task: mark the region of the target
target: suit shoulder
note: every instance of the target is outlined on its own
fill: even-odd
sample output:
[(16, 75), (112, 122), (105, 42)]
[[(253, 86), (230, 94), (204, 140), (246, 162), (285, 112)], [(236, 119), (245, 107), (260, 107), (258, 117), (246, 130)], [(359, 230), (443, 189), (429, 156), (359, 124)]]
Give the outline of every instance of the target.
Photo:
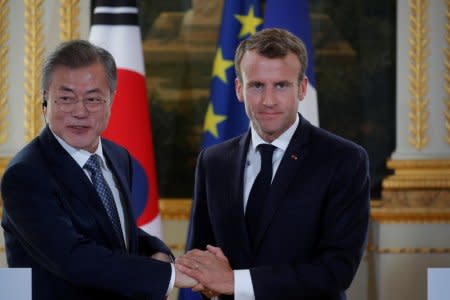
[(18, 164), (25, 164), (37, 167), (45, 163), (44, 150), (36, 137), (29, 143), (16, 153), (9, 163), (7, 168), (11, 167)]
[(105, 149), (107, 151), (113, 154), (114, 155), (122, 157), (127, 157), (130, 155), (127, 149), (116, 143), (110, 140), (103, 138), (102, 139), (102, 145)]
[(368, 157), (367, 156), (366, 150), (360, 145), (356, 143), (338, 135), (330, 132), (324, 129), (316, 127), (312, 127), (311, 132), (311, 142), (314, 148), (321, 153), (325, 157), (329, 155), (334, 156), (338, 154), (342, 155), (346, 155), (352, 156), (356, 155), (364, 157)]
[(1, 184), (2, 194), (6, 184), (16, 180), (24, 180), (31, 186), (38, 187), (51, 176), (49, 172), (49, 164), (44, 153), (45, 149), (44, 150), (36, 138), (24, 147), (11, 159), (2, 176)]
[(236, 149), (242, 141), (244, 134), (239, 136), (238, 136), (225, 141), (217, 144), (215, 144), (201, 151), (203, 156), (208, 157), (224, 156), (222, 154), (227, 153), (233, 149)]

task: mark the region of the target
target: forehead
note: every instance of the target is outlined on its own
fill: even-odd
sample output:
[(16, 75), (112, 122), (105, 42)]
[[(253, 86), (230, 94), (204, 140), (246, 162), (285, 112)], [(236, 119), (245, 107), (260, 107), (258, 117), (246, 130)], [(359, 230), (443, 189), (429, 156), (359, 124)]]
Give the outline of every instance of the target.
[(63, 86), (77, 91), (82, 91), (86, 89), (96, 88), (101, 90), (105, 89), (107, 91), (108, 87), (107, 75), (103, 67), (100, 63), (95, 63), (90, 65), (74, 68), (62, 65), (56, 66), (53, 71), (50, 82), (50, 89), (54, 88), (58, 89)]
[(285, 57), (269, 58), (259, 54), (256, 50), (246, 51), (241, 62), (241, 69), (243, 77), (248, 80), (274, 79), (281, 80), (296, 80), (300, 72), (300, 61), (294, 53), (290, 52)]

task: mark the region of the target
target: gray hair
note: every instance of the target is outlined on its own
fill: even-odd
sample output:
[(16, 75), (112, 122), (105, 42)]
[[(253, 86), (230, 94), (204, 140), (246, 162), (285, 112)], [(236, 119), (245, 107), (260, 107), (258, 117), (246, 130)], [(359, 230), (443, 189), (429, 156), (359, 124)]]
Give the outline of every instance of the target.
[(116, 64), (112, 55), (108, 51), (85, 40), (72, 40), (60, 44), (45, 60), (42, 69), (41, 88), (42, 92), (47, 91), (50, 85), (52, 75), (54, 70), (57, 66), (65, 66), (71, 68), (76, 68), (88, 66), (98, 62), (102, 64), (107, 75), (108, 83), (111, 94), (113, 94), (116, 88), (117, 80)]

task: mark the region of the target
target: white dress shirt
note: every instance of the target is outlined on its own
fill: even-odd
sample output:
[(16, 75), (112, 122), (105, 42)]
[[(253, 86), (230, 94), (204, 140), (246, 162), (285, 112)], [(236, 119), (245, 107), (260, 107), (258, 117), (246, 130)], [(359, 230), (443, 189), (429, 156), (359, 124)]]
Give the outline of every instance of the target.
[[(259, 144), (267, 143), (257, 133), (253, 126), (251, 126), (251, 139), (247, 155), (246, 164), (244, 172), (244, 184), (243, 182), (244, 192), (243, 198), (244, 204), (244, 212), (246, 209), (249, 195), (253, 184), (261, 167), (261, 157), (259, 151), (256, 149)], [(253, 286), (249, 269), (245, 269), (241, 270), (234, 270), (234, 296), (235, 300), (253, 300), (255, 299)], [(299, 123), (299, 118), (297, 114), (296, 119), (292, 126), (288, 128), (285, 132), (272, 142), (271, 144), (277, 147), (274, 152), (272, 158), (272, 168), (273, 166), (272, 181), (275, 176), (283, 156)]]

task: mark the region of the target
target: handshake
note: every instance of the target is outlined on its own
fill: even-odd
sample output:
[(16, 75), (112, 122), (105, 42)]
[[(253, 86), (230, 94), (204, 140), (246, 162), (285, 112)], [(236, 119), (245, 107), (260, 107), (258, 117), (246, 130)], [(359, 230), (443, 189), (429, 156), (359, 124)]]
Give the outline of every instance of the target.
[(206, 297), (210, 298), (221, 294), (230, 295), (234, 293), (234, 274), (231, 268), (228, 260), (220, 248), (209, 245), (205, 251), (195, 249), (188, 252), (184, 255), (177, 258), (175, 264), (176, 271), (175, 286), (179, 288), (190, 288), (194, 291), (203, 293)]

